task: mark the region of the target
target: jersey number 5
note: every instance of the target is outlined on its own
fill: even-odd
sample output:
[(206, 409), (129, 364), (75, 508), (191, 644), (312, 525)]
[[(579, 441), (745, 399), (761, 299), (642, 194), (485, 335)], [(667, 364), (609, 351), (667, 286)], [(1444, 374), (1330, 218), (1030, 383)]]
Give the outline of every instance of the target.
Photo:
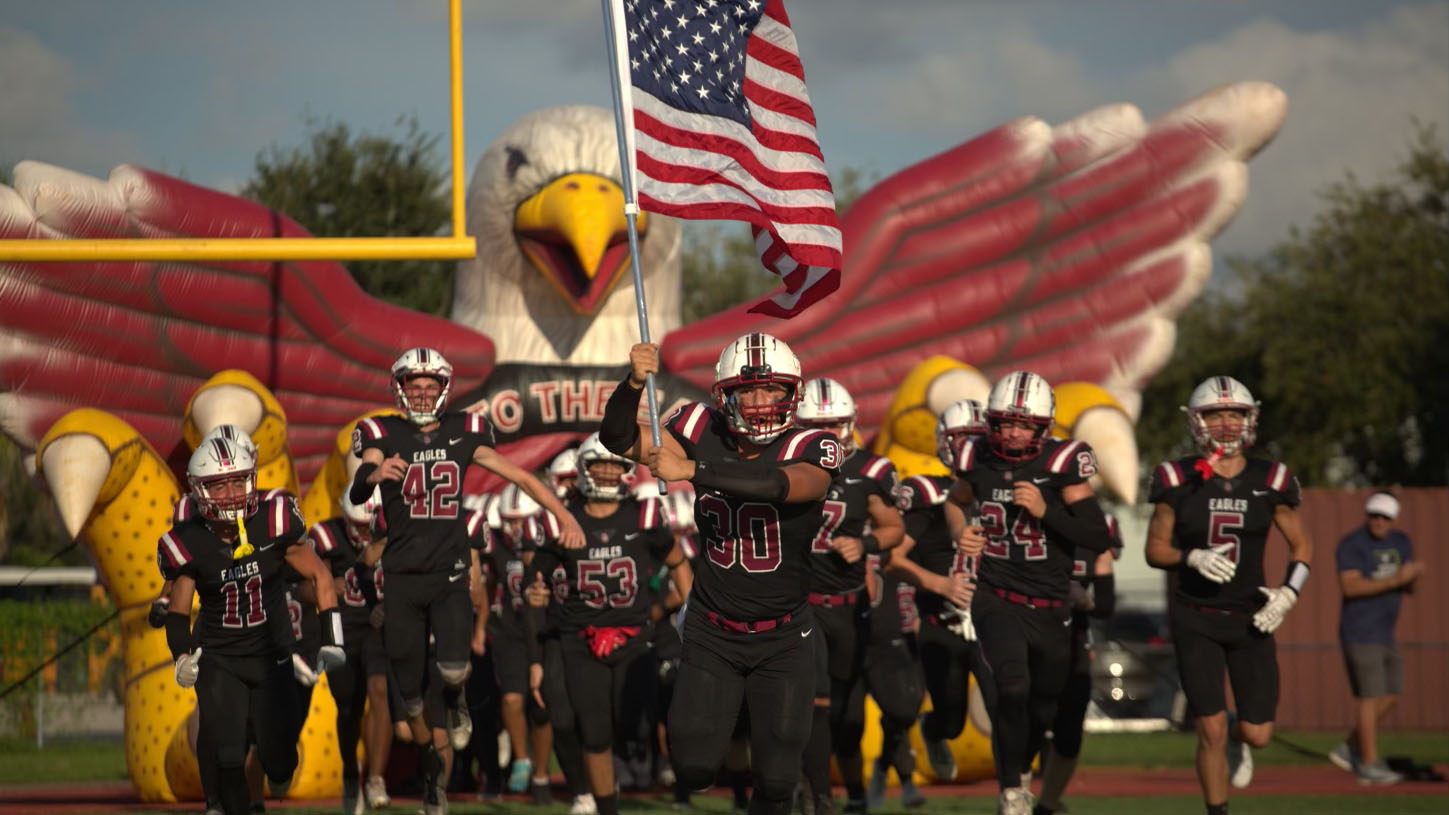
[(772, 572), (781, 564), (781, 545), (778, 512), (772, 504), (747, 502), (732, 510), (728, 503), (714, 495), (704, 494), (698, 500), (701, 531), (705, 538), (707, 552), (711, 562), (722, 568), (731, 568), (738, 562), (747, 572)]
[(1208, 547), (1224, 544), (1231, 544), (1231, 548), (1224, 553), (1225, 557), (1236, 563), (1239, 559), (1240, 537), (1233, 532), (1240, 531), (1244, 523), (1244, 515), (1240, 512), (1227, 512), (1215, 511), (1210, 514), (1210, 522), (1208, 536)]

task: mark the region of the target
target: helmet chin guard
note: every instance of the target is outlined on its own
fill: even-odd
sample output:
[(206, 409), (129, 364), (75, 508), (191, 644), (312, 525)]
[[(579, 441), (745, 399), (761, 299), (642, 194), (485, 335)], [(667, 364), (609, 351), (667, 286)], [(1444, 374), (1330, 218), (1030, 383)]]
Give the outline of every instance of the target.
[[(585, 439), (578, 449), (577, 459), (578, 485), (579, 492), (587, 499), (593, 501), (621, 501), (629, 492), (629, 476), (634, 470), (634, 462), (607, 449), (600, 440), (598, 434), (594, 433)], [(614, 484), (602, 484), (591, 470), (591, 464), (610, 462), (621, 465), (622, 471)]]

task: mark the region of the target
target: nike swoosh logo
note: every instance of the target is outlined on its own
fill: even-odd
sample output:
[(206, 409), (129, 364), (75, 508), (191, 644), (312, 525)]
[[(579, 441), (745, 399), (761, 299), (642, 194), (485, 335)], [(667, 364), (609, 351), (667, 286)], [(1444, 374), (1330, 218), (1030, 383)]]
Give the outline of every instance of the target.
[(640, 533), (638, 532), (634, 532), (630, 533), (626, 533), (624, 536), (625, 540), (632, 540), (638, 537)]
[(848, 477), (844, 479), (845, 483), (850, 484), (854, 484), (862, 482), (865, 479), (859, 478), (848, 478)]
[(1045, 477), (1041, 478), (1033, 478), (1032, 481), (1033, 484), (1042, 484), (1047, 482), (1051, 480), (1050, 477)]
[(806, 630), (799, 635), (803, 638), (807, 637), (813, 632), (813, 628)]
[(1254, 496), (1265, 496), (1267, 495), (1272, 491), (1268, 490), (1261, 490), (1253, 489), (1252, 492)]
[(1071, 625), (1072, 621), (1070, 618), (1063, 622), (1063, 626), (1066, 627)]
[(451, 445), (455, 445), (464, 440), (461, 437), (456, 439), (450, 439), (448, 443)]
[(465, 576), (464, 574), (458, 574), (456, 575), (452, 575), (448, 577), (449, 582), (455, 582)]
[(274, 541), (263, 546), (257, 547), (256, 551), (260, 552), (269, 550), (275, 546), (275, 541)]

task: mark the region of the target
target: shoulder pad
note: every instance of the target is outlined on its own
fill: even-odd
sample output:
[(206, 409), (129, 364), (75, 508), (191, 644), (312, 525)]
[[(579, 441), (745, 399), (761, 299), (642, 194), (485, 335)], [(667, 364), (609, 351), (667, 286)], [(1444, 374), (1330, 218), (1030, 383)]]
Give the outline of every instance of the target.
[(162, 535), (158, 541), (157, 554), (158, 565), (165, 579), (174, 579), (191, 560), (190, 554), (180, 537), (173, 528)]
[(681, 441), (686, 440), (692, 444), (698, 444), (713, 418), (713, 409), (701, 402), (691, 402), (680, 406), (666, 418), (664, 425)]
[(277, 538), (290, 534), (300, 536), (306, 533), (305, 521), (294, 497), (288, 492), (281, 490), (274, 490), (267, 492), (259, 510), (266, 513), (268, 520), (268, 528), (272, 537)]
[(838, 439), (832, 434), (822, 430), (811, 429), (788, 431), (777, 455), (777, 462), (807, 461), (814, 463), (833, 473), (838, 472), (844, 461), (844, 450)]
[(1053, 475), (1062, 476), (1067, 478), (1085, 480), (1096, 474), (1098, 470), (1094, 453), (1089, 444), (1080, 440), (1061, 440), (1054, 445), (1049, 442), (1044, 452), (1044, 465), (1047, 472)]
[(326, 554), (339, 549), (340, 541), (332, 523), (328, 520), (319, 522), (313, 526), (309, 534), (318, 552), (322, 554)]
[(899, 488), (898, 507), (903, 511), (941, 505), (946, 501), (946, 492), (931, 476), (917, 475), (903, 480)]

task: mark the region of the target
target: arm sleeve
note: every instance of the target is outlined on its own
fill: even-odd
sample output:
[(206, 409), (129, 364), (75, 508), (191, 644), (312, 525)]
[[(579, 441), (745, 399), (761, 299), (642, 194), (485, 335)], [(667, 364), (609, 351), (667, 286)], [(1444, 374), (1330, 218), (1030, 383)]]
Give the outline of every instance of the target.
[(1106, 552), (1112, 545), (1112, 539), (1104, 513), (1096, 497), (1092, 496), (1067, 505), (1049, 501), (1041, 522), (1051, 537), (1096, 553)]
[(1115, 576), (1110, 573), (1105, 575), (1096, 575), (1092, 576), (1093, 606), (1091, 616), (1098, 618), (1106, 618), (1111, 616), (1115, 609)]
[(614, 389), (606, 403), (599, 429), (600, 442), (608, 449), (618, 455), (624, 455), (639, 437), (638, 410), (644, 388), (634, 389), (627, 375)]

